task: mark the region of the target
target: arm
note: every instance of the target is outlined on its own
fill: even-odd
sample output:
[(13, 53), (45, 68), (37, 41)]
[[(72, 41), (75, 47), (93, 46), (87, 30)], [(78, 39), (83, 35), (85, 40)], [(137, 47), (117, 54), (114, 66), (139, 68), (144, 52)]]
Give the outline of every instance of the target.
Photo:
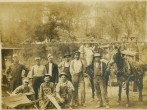
[(32, 67), (27, 76), (29, 78), (33, 78), (34, 72), (34, 67)]
[(62, 62), (58, 65), (58, 69), (60, 73), (64, 70), (62, 69), (63, 67), (63, 62)]
[(21, 86), (17, 87), (12, 93), (12, 95), (19, 94), (20, 94), (22, 90), (21, 87)]
[(62, 100), (62, 99), (60, 95), (60, 83), (58, 83), (56, 87), (56, 97), (60, 99), (58, 100)]
[(45, 65), (44, 68), (43, 73), (44, 75), (48, 73), (47, 72)]
[(22, 66), (23, 70), (25, 70), (25, 76), (26, 78), (29, 72), (29, 69), (25, 67), (27, 66), (23, 65)]
[(68, 85), (70, 90), (74, 91), (75, 90), (73, 85), (69, 80), (69, 85)]
[(70, 64), (70, 70), (71, 76), (74, 72), (73, 67), (73, 59)]
[(59, 72), (58, 71), (58, 67), (55, 63), (55, 72), (56, 74), (55, 79), (55, 83), (58, 83), (58, 78)]
[(34, 95), (35, 93), (32, 87), (30, 85), (29, 88), (29, 92), (24, 94), (28, 95)]

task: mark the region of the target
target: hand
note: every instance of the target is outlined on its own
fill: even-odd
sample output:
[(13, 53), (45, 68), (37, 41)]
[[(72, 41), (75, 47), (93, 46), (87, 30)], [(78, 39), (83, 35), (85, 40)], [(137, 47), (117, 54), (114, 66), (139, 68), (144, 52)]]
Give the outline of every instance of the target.
[(60, 102), (63, 103), (64, 101), (64, 99), (62, 98), (60, 98)]

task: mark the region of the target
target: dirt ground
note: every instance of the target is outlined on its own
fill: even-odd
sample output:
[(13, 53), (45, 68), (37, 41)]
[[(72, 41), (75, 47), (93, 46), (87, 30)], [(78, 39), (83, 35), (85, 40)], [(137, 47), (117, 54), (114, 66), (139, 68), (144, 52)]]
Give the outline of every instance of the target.
[[(116, 87), (108, 87), (108, 94), (110, 105), (110, 109), (147, 109), (147, 84), (146, 86), (147, 80), (147, 74), (146, 72), (144, 79), (143, 97), (143, 102), (139, 102), (138, 99), (138, 92), (133, 92), (130, 86), (130, 107), (126, 107), (125, 104), (126, 106), (126, 96), (125, 91), (123, 88), (122, 95), (122, 101), (120, 105), (117, 105), (117, 99), (118, 89), (117, 85)], [(97, 104), (97, 100), (95, 95), (95, 99), (96, 100), (92, 101), (91, 94), (91, 90), (89, 86), (87, 85), (89, 85), (89, 81), (86, 79), (85, 78), (86, 84), (86, 105), (88, 106), (84, 107), (81, 107), (80, 105), (76, 107), (73, 107), (73, 109), (98, 109), (96, 108)], [(6, 93), (6, 89), (3, 89), (2, 94), (4, 96), (9, 95)], [(105, 107), (100, 107), (102, 108), (97, 108), (100, 109), (105, 109)]]

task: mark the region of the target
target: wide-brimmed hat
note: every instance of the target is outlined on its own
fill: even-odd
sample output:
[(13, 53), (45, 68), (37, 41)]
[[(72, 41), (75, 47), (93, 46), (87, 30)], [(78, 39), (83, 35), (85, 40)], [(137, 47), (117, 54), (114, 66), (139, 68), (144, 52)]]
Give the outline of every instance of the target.
[(67, 74), (64, 72), (63, 72), (59, 74), (59, 77), (63, 76), (63, 75), (67, 77)]
[(64, 56), (64, 58), (69, 57), (71, 57), (71, 54), (69, 53), (65, 53)]
[(49, 53), (47, 56), (47, 58), (53, 58), (53, 55)]
[(51, 79), (52, 76), (48, 74), (46, 74), (45, 73), (44, 78), (46, 77), (50, 77)]

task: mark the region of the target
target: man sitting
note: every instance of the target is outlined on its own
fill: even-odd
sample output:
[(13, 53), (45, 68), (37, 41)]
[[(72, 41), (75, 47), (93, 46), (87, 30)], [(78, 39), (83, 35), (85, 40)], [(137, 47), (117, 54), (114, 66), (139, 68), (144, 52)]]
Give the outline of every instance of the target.
[(67, 80), (67, 74), (66, 73), (62, 73), (58, 76), (60, 77), (60, 81), (58, 83), (56, 87), (56, 96), (58, 100), (59, 98), (59, 105), (60, 103), (61, 107), (64, 107), (66, 104), (69, 105), (69, 108), (72, 109), (71, 107), (72, 105), (71, 106), (72, 102), (71, 104), (72, 101), (74, 88), (72, 83), (71, 82)]
[(24, 79), (23, 82), (23, 84), (15, 89), (12, 93), (12, 95), (21, 94), (25, 94), (30, 100), (34, 100), (34, 95), (35, 93), (32, 87), (30, 86), (29, 85), (29, 80), (28, 79)]
[(46, 74), (44, 78), (44, 81), (46, 81), (42, 83), (40, 87), (39, 97), (41, 100), (41, 104), (40, 102), (41, 106), (40, 104), (41, 109), (44, 109), (53, 107), (53, 105), (50, 100), (49, 101), (48, 95), (53, 95), (54, 91), (54, 86), (55, 88), (54, 83), (50, 82), (51, 76), (48, 74)]

